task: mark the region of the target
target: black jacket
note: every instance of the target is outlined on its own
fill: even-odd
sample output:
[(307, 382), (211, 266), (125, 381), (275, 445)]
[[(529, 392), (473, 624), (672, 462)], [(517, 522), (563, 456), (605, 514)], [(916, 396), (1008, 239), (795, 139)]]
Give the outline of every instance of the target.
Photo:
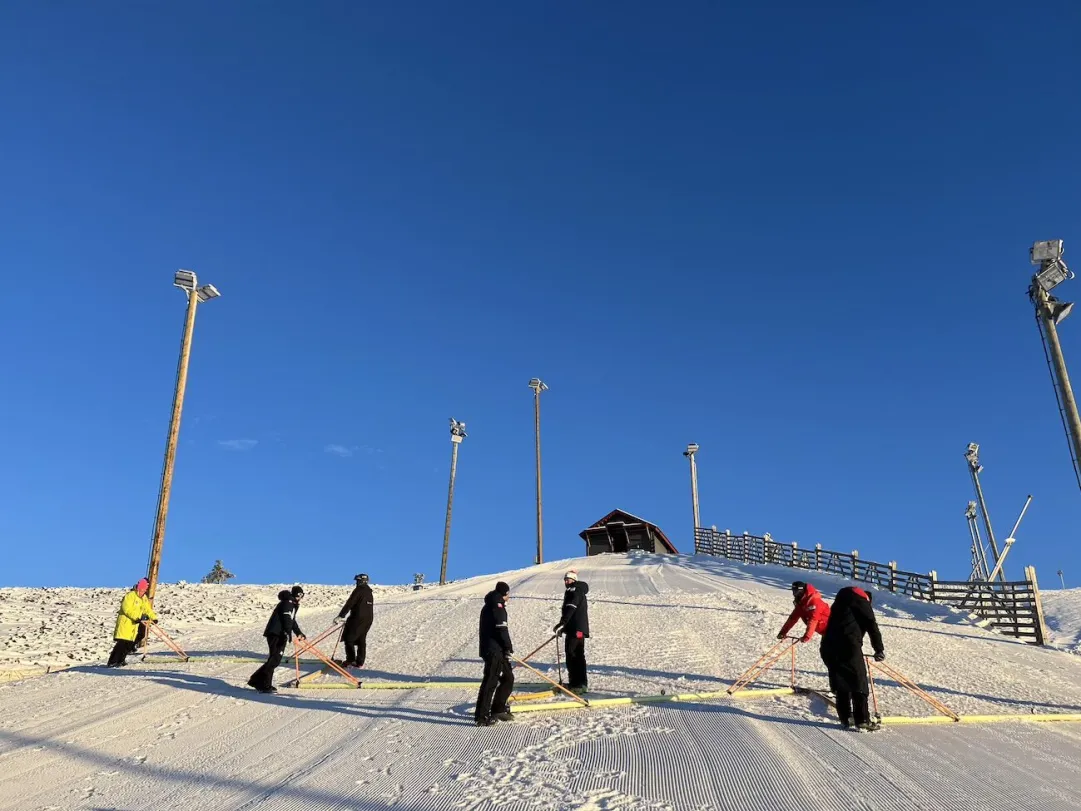
[(582, 633), (583, 638), (589, 638), (590, 634), (588, 614), (588, 604), (587, 595), (590, 588), (586, 582), (579, 580), (565, 590), (561, 619), (564, 633), (569, 636), (576, 636), (578, 632)]
[(373, 620), (373, 592), (368, 584), (358, 584), (353, 590), (340, 612), (338, 617), (345, 617), (348, 613), (349, 617), (345, 624), (347, 629), (352, 629), (358, 627), (370, 627)]
[(484, 605), (480, 613), (479, 632), (479, 654), (482, 659), (492, 655), (506, 655), (514, 652), (509, 630), (508, 621), (504, 597), (497, 591), (493, 590), (484, 597)]
[(304, 636), (303, 632), (297, 623), (295, 618), (299, 605), (293, 599), (290, 591), (284, 590), (279, 593), (279, 603), (271, 617), (264, 631), (264, 637), (283, 636), (287, 641), (291, 639), (293, 634)]
[(821, 650), (823, 657), (837, 661), (848, 660), (862, 660), (862, 651), (864, 634), (869, 635), (872, 647), (876, 653), (884, 651), (882, 637), (873, 610), (869, 594), (862, 589), (855, 587), (844, 587), (838, 593), (831, 608), (827, 627), (822, 639)]

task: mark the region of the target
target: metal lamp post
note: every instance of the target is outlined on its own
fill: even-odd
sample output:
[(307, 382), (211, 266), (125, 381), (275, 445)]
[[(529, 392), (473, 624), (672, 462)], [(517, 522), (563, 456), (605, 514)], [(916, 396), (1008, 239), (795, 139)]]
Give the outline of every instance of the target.
[(532, 378), (529, 383), (529, 387), (534, 391), (536, 478), (536, 525), (537, 539), (536, 564), (543, 564), (543, 529), (542, 506), (541, 457), (540, 428), (540, 395), (542, 391), (546, 391), (549, 387), (538, 378)]
[(446, 573), (450, 534), (458, 449), (459, 445), (467, 435), (465, 431), (465, 423), (457, 421), (450, 417), (450, 429), (452, 445), (452, 451), (448, 497), (440, 577), (440, 585), (444, 585), (446, 581)]
[(1030, 261), (1040, 269), (1033, 275), (1028, 295), (1034, 306), (1053, 383), (1060, 414), (1068, 439), (1072, 463), (1079, 486), (1081, 486), (1081, 420), (1056, 328), (1070, 313), (1074, 305), (1069, 302), (1063, 302), (1050, 295), (1050, 291), (1066, 280), (1074, 278), (1074, 274), (1068, 268), (1062, 258), (1063, 240), (1051, 240), (1035, 243), (1030, 250)]
[(147, 576), (149, 582), (148, 597), (153, 600), (157, 586), (179, 434), (182, 410), (185, 393), (196, 311), (198, 305), (219, 296), (219, 291), (212, 285), (198, 285), (196, 274), (188, 270), (180, 270), (175, 273), (174, 285), (182, 290), (187, 297), (188, 303), (175, 385), (171, 417), (162, 473)]
[(693, 512), (694, 532), (693, 538), (697, 540), (697, 531), (700, 526), (699, 504), (697, 474), (695, 455), (699, 450), (699, 445), (695, 443), (690, 443), (682, 454), (689, 459), (691, 483), (692, 505)]

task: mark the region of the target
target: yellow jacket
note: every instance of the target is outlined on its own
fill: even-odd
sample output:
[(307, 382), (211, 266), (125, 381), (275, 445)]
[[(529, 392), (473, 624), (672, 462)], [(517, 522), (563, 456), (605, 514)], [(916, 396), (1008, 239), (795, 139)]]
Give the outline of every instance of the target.
[(157, 615), (153, 609), (150, 600), (145, 596), (140, 596), (133, 588), (124, 597), (118, 614), (114, 631), (114, 639), (134, 642), (137, 636), (140, 619), (145, 613), (151, 620), (157, 619)]

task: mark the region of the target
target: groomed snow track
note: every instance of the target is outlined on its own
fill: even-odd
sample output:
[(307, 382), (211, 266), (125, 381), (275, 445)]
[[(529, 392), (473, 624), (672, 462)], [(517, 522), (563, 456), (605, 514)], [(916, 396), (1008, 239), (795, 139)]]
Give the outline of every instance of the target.
[[(722, 698), (594, 708), (581, 712), (529, 712), (487, 729), (472, 725), (473, 689), (288, 690), (267, 697), (243, 686), (255, 663), (233, 660), (262, 652), (261, 624), (180, 642), (193, 657), (189, 662), (138, 664), (119, 671), (87, 666), (0, 687), (0, 809), (226, 809), (661, 809), (947, 811), (1081, 808), (1081, 724), (896, 726), (868, 735), (838, 729), (823, 702), (814, 696), (781, 694), (746, 702)], [(575, 565), (591, 586), (590, 699), (621, 695), (718, 693), (770, 644), (790, 604), (785, 570), (687, 558), (631, 555), (576, 560)], [(962, 715), (1081, 712), (1081, 659), (1016, 643), (965, 623), (945, 610), (880, 594), (876, 602), (890, 661)], [(517, 647), (526, 652), (545, 639), (557, 615), (565, 561), (385, 598), (377, 606), (364, 679), (381, 682), (422, 680), (475, 682), (479, 675), (475, 636), (480, 597), (500, 578), (511, 583), (510, 622)], [(879, 685), (884, 714), (915, 717), (929, 711), (888, 679)], [(826, 682), (814, 648), (803, 647), (798, 658), (798, 682), (821, 689)], [(329, 625), (335, 610), (302, 611), (301, 622), (312, 633)], [(551, 676), (556, 670), (551, 646), (530, 660)], [(783, 668), (755, 687), (785, 687), (788, 675)], [(811, 579), (830, 596), (841, 584), (828, 576)], [(295, 675), (283, 666), (279, 683)]]

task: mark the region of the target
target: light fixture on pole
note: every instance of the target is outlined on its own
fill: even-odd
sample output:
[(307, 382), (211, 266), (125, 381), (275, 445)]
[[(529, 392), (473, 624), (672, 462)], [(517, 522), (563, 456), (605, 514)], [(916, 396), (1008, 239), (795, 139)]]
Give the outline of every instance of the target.
[(455, 483), (458, 448), (463, 439), (467, 436), (465, 429), (465, 423), (457, 421), (450, 417), (450, 429), (452, 445), (452, 453), (445, 527), (440, 577), (440, 585), (444, 585), (446, 581), (446, 573), (453, 501)]
[[(966, 450), (965, 455), (976, 492), (978, 504), (984, 520), (984, 524), (987, 531), (988, 539), (994, 557), (996, 561), (1000, 558), (997, 542), (992, 527), (990, 518), (979, 477), (983, 467), (979, 460), (979, 445), (975, 443), (969, 443)], [(1005, 579), (1000, 570), (1000, 579), (1004, 581)]]
[(1062, 258), (1063, 240), (1050, 240), (1035, 243), (1030, 250), (1030, 262), (1040, 269), (1033, 275), (1028, 295), (1033, 304), (1061, 418), (1067, 438), (1076, 479), (1081, 487), (1081, 418), (1072, 388), (1056, 327), (1070, 314), (1074, 305), (1070, 302), (1062, 302), (1049, 293), (1064, 281), (1074, 278), (1073, 272), (1069, 270)]
[(974, 581), (988, 581), (989, 568), (987, 564), (986, 553), (979, 532), (977, 506), (976, 501), (968, 501), (965, 513), (971, 540), (972, 569), (969, 580)]
[(541, 457), (540, 428), (540, 395), (542, 391), (546, 391), (549, 387), (538, 378), (532, 378), (528, 385), (534, 392), (536, 480), (536, 527), (537, 537), (536, 564), (543, 563), (543, 529), (542, 506)]
[(155, 596), (159, 573), (181, 419), (181, 415), (185, 393), (197, 304), (219, 297), (219, 291), (212, 285), (198, 285), (196, 274), (189, 270), (177, 270), (174, 279), (174, 285), (183, 291), (187, 297), (188, 303), (174, 390), (172, 410), (160, 486), (147, 575), (149, 586), (147, 594), (152, 601)]
[(699, 445), (691, 442), (683, 453), (689, 460), (691, 483), (692, 502), (694, 529), (694, 539), (697, 540), (697, 532), (700, 526), (699, 504), (697, 474), (695, 455), (699, 450)]

